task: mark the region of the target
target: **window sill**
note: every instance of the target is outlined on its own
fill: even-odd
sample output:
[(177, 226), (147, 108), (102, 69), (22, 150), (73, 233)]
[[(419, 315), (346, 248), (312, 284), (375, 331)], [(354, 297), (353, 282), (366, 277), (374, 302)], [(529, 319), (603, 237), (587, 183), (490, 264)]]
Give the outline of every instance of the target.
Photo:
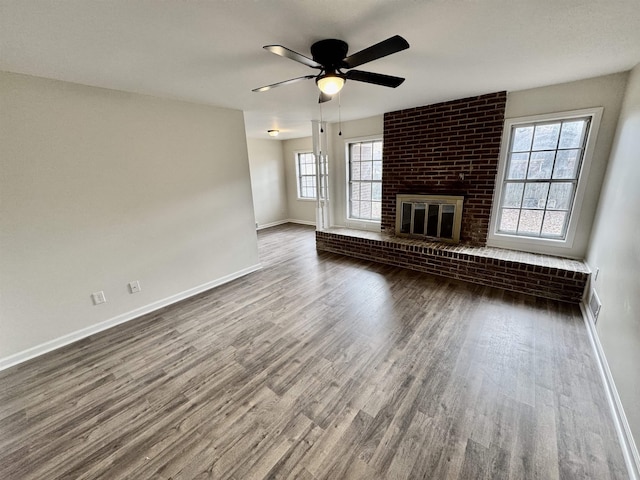
[(370, 231), (381, 232), (381, 222), (377, 221), (357, 219), (353, 219), (347, 218), (345, 222), (345, 227), (353, 229)]
[(489, 235), (487, 239), (487, 246), (492, 247), (509, 249), (542, 254), (557, 255), (561, 252), (573, 248), (573, 242), (568, 238), (564, 240), (558, 239), (539, 238), (533, 237), (522, 237), (495, 233)]

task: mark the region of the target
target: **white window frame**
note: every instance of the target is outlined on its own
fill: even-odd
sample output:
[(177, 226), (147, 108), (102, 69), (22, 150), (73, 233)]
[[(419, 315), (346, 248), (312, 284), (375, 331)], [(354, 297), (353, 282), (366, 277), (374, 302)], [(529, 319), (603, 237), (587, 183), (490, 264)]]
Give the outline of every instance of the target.
[[(506, 119), (504, 125), (500, 158), (496, 180), (487, 245), (497, 247), (536, 251), (543, 251), (545, 247), (573, 248), (579, 218), (588, 180), (598, 132), (603, 110), (602, 106), (593, 108)], [(497, 231), (498, 227), (497, 223), (500, 216), (500, 210), (513, 128), (522, 124), (552, 121), (568, 120), (583, 117), (591, 117), (582, 162), (577, 177), (577, 184), (573, 204), (569, 212), (569, 218), (565, 239), (556, 239), (540, 237), (522, 236)]]
[(294, 151), (294, 160), (296, 172), (296, 177), (297, 199), (301, 201), (316, 201), (317, 197), (317, 191), (316, 196), (312, 197), (303, 197), (301, 193), (302, 188), (301, 181), (302, 176), (300, 172), (300, 165), (299, 163), (300, 155), (305, 155), (310, 154), (314, 159), (314, 171), (313, 175), (304, 175), (307, 176), (314, 176), (314, 182), (317, 190), (317, 172), (315, 166), (315, 157), (312, 151), (304, 150)]
[[(350, 216), (350, 205), (351, 201), (350, 194), (350, 181), (351, 173), (350, 169), (351, 165), (350, 149), (350, 145), (355, 143), (372, 142), (378, 141), (382, 142), (384, 147), (384, 141), (382, 135), (371, 135), (373, 136), (358, 137), (346, 139), (344, 141), (345, 163), (345, 177), (346, 181), (345, 188), (345, 212), (346, 226), (354, 228), (358, 228), (370, 230), (380, 230), (381, 220), (356, 218)], [(383, 166), (383, 175), (384, 173), (384, 159), (382, 160)], [(382, 184), (382, 180), (380, 180), (381, 186)]]

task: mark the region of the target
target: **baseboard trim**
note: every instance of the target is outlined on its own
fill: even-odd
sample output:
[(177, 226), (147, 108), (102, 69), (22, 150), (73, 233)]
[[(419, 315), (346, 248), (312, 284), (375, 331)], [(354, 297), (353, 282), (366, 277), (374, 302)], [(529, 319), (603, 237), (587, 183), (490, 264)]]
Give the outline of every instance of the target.
[(292, 219), (287, 219), (260, 225), (255, 230), (261, 230), (276, 226), (281, 225), (288, 223), (292, 223), (306, 225), (315, 226), (316, 224), (315, 222), (302, 220)]
[(160, 309), (239, 278), (263, 268), (260, 263), (251, 266), (209, 282), (200, 285), (117, 316), (57, 338), (4, 358), (0, 359), (0, 371), (1, 371), (62, 347), (92, 335)]
[(260, 230), (280, 225), (287, 223), (289, 223), (289, 219), (283, 219), (285, 220), (281, 220), (264, 224), (257, 226), (256, 230)]
[(290, 223), (294, 223), (303, 225), (316, 226), (316, 222), (315, 221), (311, 221), (292, 219), (288, 219), (287, 222)]
[(594, 319), (585, 301), (580, 303), (582, 314), (587, 330), (590, 341), (595, 353), (599, 371), (601, 375), (605, 389), (606, 397), (610, 407), (617, 435), (619, 439), (630, 480), (640, 480), (640, 456), (627, 420), (626, 415), (615, 385), (613, 377), (608, 365), (604, 351), (599, 339), (595, 325)]

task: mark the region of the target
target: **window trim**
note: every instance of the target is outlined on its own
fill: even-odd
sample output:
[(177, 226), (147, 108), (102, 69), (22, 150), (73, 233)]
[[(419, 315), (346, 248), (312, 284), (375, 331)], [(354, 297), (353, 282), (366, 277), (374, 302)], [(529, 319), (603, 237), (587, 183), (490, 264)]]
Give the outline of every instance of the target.
[[(493, 247), (531, 249), (550, 247), (569, 248), (573, 247), (583, 201), (587, 185), (598, 133), (604, 107), (592, 107), (592, 108), (505, 119), (501, 144), (500, 157), (496, 179), (492, 205), (492, 209), (487, 240), (487, 245)], [(576, 190), (569, 216), (565, 239), (556, 239), (540, 237), (522, 236), (507, 233), (497, 232), (497, 222), (500, 214), (505, 178), (513, 127), (523, 124), (565, 120), (581, 117), (591, 117), (590, 125), (585, 144), (582, 162), (578, 173)]]
[[(313, 202), (317, 201), (317, 191), (315, 197), (301, 197), (301, 184), (300, 182), (301, 178), (299, 160), (299, 154), (311, 154), (314, 158), (314, 166), (315, 164), (315, 157), (313, 151), (305, 150), (298, 150), (294, 152), (294, 159), (296, 174), (296, 186), (297, 200), (307, 202)], [(313, 177), (317, 187), (317, 172), (314, 172)], [(305, 176), (310, 176), (309, 174)]]
[[(384, 150), (384, 140), (382, 135), (370, 135), (367, 136), (344, 139), (345, 165), (345, 218), (346, 226), (355, 228), (368, 229), (379, 229), (381, 225), (381, 220), (355, 218), (350, 216), (350, 164), (351, 160), (350, 155), (350, 145), (356, 143), (380, 141), (383, 145)], [(383, 177), (384, 175), (384, 158), (382, 159), (383, 167)], [(382, 187), (382, 178), (380, 181)]]

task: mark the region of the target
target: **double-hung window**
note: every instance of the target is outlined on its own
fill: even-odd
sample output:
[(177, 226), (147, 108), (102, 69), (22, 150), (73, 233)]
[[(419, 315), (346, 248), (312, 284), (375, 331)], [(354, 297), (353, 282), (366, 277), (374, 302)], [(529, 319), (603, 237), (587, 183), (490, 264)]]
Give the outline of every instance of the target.
[(316, 171), (315, 158), (313, 152), (297, 152), (296, 157), (297, 183), (298, 189), (298, 199), (316, 199)]
[(376, 139), (374, 140), (360, 141), (347, 144), (348, 164), (348, 215), (350, 219), (374, 221), (380, 221), (381, 217), (382, 185), (382, 140)]
[(500, 168), (497, 199), (493, 214), (493, 239), (511, 240), (516, 239), (567, 246), (572, 242), (579, 205), (583, 195), (591, 154), (602, 109), (592, 109), (583, 111), (508, 120), (505, 124), (505, 138)]

